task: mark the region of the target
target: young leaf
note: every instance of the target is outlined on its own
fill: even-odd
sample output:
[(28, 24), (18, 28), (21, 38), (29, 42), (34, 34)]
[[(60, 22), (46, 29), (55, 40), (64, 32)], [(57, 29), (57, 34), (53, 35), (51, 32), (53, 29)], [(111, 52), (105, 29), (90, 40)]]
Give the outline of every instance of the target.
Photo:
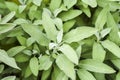
[(63, 0), (65, 6), (69, 9), (77, 3), (77, 0)]
[(77, 42), (84, 39), (89, 37), (96, 33), (97, 31), (97, 29), (91, 27), (81, 26), (83, 27), (79, 27), (70, 31), (71, 32), (66, 33), (64, 37), (63, 38), (64, 41), (68, 43)]
[(2, 79), (0, 80), (16, 80), (16, 76), (9, 76), (5, 77)]
[(17, 65), (14, 58), (8, 56), (7, 52), (3, 51), (5, 50), (0, 50), (0, 61), (6, 64), (7, 64), (7, 65), (20, 70), (20, 69)]
[(67, 21), (72, 19), (80, 15), (81, 13), (82, 15), (82, 11), (80, 10), (68, 10), (70, 11), (61, 12), (63, 13), (59, 14), (59, 16), (63, 21)]
[(38, 68), (39, 70), (38, 59), (35, 57), (31, 58), (31, 59), (29, 64), (31, 72), (36, 76), (38, 75), (38, 70), (39, 72)]
[(86, 4), (87, 4), (93, 8), (97, 6), (97, 1), (95, 0), (81, 0)]
[(101, 61), (101, 62), (104, 61), (106, 52), (105, 51), (101, 45), (101, 44), (94, 42), (92, 55), (93, 59)]
[(69, 77), (73, 80), (76, 80), (76, 77), (74, 68), (74, 64), (70, 61), (69, 62), (69, 58), (68, 60), (67, 57), (65, 55), (61, 54), (59, 55), (58, 56), (56, 60), (56, 63), (59, 68)]
[(62, 0), (51, 0), (50, 5), (51, 6), (49, 6), (52, 11), (53, 11), (59, 8), (61, 4)]
[(6, 24), (0, 24), (0, 34), (5, 33), (13, 29), (16, 25), (12, 23), (8, 23)]
[(14, 56), (25, 49), (27, 47), (23, 46), (18, 46), (10, 48), (7, 52), (9, 56)]
[(86, 60), (81, 60), (79, 66), (80, 67), (87, 70), (94, 72), (101, 73), (107, 73), (105, 74), (115, 73), (115, 69), (114, 71), (112, 68), (105, 64), (99, 61), (91, 59), (84, 59)]
[(55, 41), (56, 39), (57, 34), (56, 36), (57, 33), (57, 30), (54, 24), (52, 19), (51, 19), (49, 14), (47, 10), (48, 9), (44, 9), (42, 15), (42, 23), (45, 30), (48, 38), (51, 40)]
[[(34, 25), (28, 24), (22, 24), (22, 27), (25, 32), (26, 32), (34, 39), (41, 45), (45, 45), (44, 46), (48, 45), (49, 42), (47, 38), (44, 34), (45, 33), (41, 33), (43, 32), (39, 29), (39, 27)], [(39, 38), (38, 36), (39, 34)]]
[(40, 70), (48, 70), (52, 65), (52, 61), (50, 57), (51, 56), (43, 56), (39, 58), (39, 64), (40, 62), (39, 69)]
[(80, 79), (81, 80), (96, 80), (94, 76), (89, 72), (88, 71), (83, 69), (79, 69), (78, 71), (77, 69), (77, 73)]
[(109, 10), (109, 6), (108, 6), (104, 8), (103, 8), (99, 14), (95, 23), (95, 27), (99, 29), (100, 30), (102, 30), (104, 25), (105, 25), (105, 24), (107, 20), (107, 14)]
[(59, 49), (62, 53), (64, 53), (65, 56), (72, 62), (76, 64), (78, 64), (78, 58), (77, 54), (73, 48), (67, 44), (63, 44)]
[(1, 19), (0, 24), (4, 24), (11, 20), (15, 15), (15, 11), (11, 12), (9, 14), (2, 18), (2, 21)]
[(112, 41), (106, 40), (101, 42), (104, 48), (108, 49), (109, 51), (113, 53), (113, 54), (119, 58), (120, 58), (120, 50), (119, 46), (118, 46), (114, 43)]

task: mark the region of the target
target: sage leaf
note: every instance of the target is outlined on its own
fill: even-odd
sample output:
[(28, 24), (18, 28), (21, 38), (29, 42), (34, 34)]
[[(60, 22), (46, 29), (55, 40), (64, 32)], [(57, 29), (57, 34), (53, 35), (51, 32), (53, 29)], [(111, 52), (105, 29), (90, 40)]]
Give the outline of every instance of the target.
[(107, 49), (111, 52), (116, 56), (119, 58), (120, 58), (120, 50), (119, 46), (116, 45), (116, 44), (109, 40), (106, 40), (101, 42), (103, 46), (103, 47)]
[(69, 60), (65, 55), (62, 54), (58, 55), (58, 56), (56, 60), (56, 63), (59, 68), (69, 77), (73, 80), (76, 80), (76, 77), (74, 68), (74, 64), (70, 61)]
[(80, 79), (83, 80), (96, 80), (94, 76), (89, 72), (88, 71), (83, 69), (79, 69), (78, 71), (77, 69), (77, 73)]
[(86, 4), (87, 4), (93, 8), (97, 6), (97, 1), (95, 0), (81, 0)]
[[(68, 43), (77, 42), (84, 39), (89, 37), (95, 34), (98, 30), (94, 28), (85, 26), (81, 26), (83, 27), (79, 27), (77, 28), (72, 30), (64, 35), (63, 40)], [(87, 33), (86, 34), (86, 32), (87, 32)]]
[(39, 70), (38, 59), (35, 57), (34, 57), (30, 59), (30, 63), (29, 64), (31, 72), (36, 76), (38, 75), (38, 68)]
[(3, 50), (0, 50), (0, 61), (6, 64), (7, 65), (20, 70), (20, 69), (17, 65), (14, 58), (8, 56), (7, 52)]
[(2, 79), (0, 80), (15, 80), (16, 78), (16, 76), (8, 76), (6, 77), (5, 77)]
[(77, 0), (63, 0), (65, 6), (69, 9), (77, 3)]
[(107, 73), (105, 74), (115, 73), (115, 69), (114, 71), (112, 68), (105, 64), (99, 61), (91, 59), (84, 59), (86, 60), (81, 60), (79, 66), (84, 69), (94, 72), (101, 73)]
[(65, 56), (72, 62), (76, 64), (78, 64), (78, 58), (77, 54), (73, 48), (67, 44), (63, 44), (59, 49), (62, 53), (64, 53)]
[(50, 9), (53, 11), (59, 8), (61, 4), (62, 0), (51, 0), (50, 5)]

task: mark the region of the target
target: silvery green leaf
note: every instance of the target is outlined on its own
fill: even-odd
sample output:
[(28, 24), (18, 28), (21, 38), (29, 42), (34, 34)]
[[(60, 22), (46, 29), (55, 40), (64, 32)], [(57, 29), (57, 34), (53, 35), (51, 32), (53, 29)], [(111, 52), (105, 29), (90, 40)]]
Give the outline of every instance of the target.
[(63, 53), (64, 53), (65, 56), (72, 62), (76, 64), (78, 64), (78, 58), (77, 54), (73, 48), (67, 44), (63, 44), (60, 48), (59, 46), (59, 50)]
[(64, 35), (63, 40), (68, 43), (77, 42), (84, 39), (89, 37), (95, 34), (98, 30), (95, 28), (84, 26), (80, 26), (82, 27), (78, 27), (75, 29), (73, 29), (69, 32)]
[(18, 9), (18, 5), (15, 3), (8, 1), (5, 2), (7, 8), (11, 11), (16, 11), (16, 13)]
[(27, 5), (20, 5), (18, 8), (19, 13), (21, 13), (25, 10), (26, 6)]
[(77, 2), (77, 0), (63, 0), (64, 5), (69, 9), (74, 6)]
[(2, 63), (0, 66), (0, 73), (2, 73), (5, 67)]
[(97, 1), (95, 0), (81, 0), (86, 4), (87, 4), (93, 8), (97, 6)]
[(20, 69), (17, 65), (14, 58), (8, 56), (7, 52), (3, 50), (0, 50), (0, 61), (6, 64), (7, 65), (20, 70)]
[(100, 33), (101, 37), (103, 38), (108, 34), (110, 33), (111, 29), (112, 28), (105, 28), (107, 29), (103, 29)]
[(60, 43), (62, 41), (63, 35), (63, 30), (60, 30), (57, 35), (57, 43)]
[(76, 52), (79, 60), (81, 56), (82, 46), (81, 45), (77, 47)]
[(16, 80), (16, 76), (8, 76), (1, 79), (2, 80)]
[(32, 1), (36, 6), (40, 6), (42, 1), (43, 0), (32, 0)]
[(49, 43), (49, 48), (50, 50), (57, 46), (57, 44), (55, 43)]
[(19, 18), (13, 21), (15, 22), (12, 22), (19, 25), (25, 23), (30, 23), (28, 21), (22, 18)]
[(51, 0), (50, 5), (51, 6), (49, 6), (52, 11), (53, 11), (59, 8), (61, 4), (62, 0)]
[(7, 15), (1, 19), (0, 24), (4, 24), (11, 20), (15, 15), (16, 13), (17, 12), (13, 11), (11, 12)]
[(59, 30), (63, 29), (63, 23), (61, 19), (60, 18), (56, 18), (54, 19), (53, 20), (53, 21), (56, 26)]
[(116, 76), (116, 79), (114, 80), (119, 80), (120, 78), (120, 72), (118, 72)]
[(75, 70), (74, 69), (74, 65), (64, 54), (60, 54), (60, 56), (59, 54), (56, 60), (56, 63), (57, 65), (60, 69), (61, 70), (69, 77), (73, 80), (76, 80)]

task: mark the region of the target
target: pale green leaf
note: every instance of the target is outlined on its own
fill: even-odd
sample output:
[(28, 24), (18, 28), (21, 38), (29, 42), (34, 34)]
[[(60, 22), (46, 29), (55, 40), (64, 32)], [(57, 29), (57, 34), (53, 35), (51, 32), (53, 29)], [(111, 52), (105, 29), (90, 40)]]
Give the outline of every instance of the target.
[(59, 55), (58, 56), (56, 60), (56, 63), (59, 68), (69, 77), (73, 80), (76, 80), (76, 77), (74, 68), (74, 64), (70, 61), (69, 62), (69, 58), (68, 60), (67, 57), (65, 55), (61, 54)]
[(101, 37), (103, 38), (108, 34), (110, 33), (111, 29), (112, 28), (105, 28), (107, 29), (103, 29), (100, 33)]
[(5, 77), (2, 79), (0, 80), (16, 80), (16, 76), (9, 76)]
[[(41, 45), (45, 45), (44, 46), (48, 45), (49, 40), (47, 38), (44, 34), (45, 33), (41, 33), (43, 32), (39, 29), (39, 27), (34, 25), (28, 24), (23, 24), (22, 27), (25, 32), (26, 32), (34, 39)], [(39, 34), (39, 38), (38, 36)]]
[(20, 5), (18, 8), (19, 13), (21, 13), (25, 10), (26, 6), (27, 5)]
[(51, 68), (47, 70), (44, 70), (42, 74), (41, 80), (46, 80), (50, 77), (49, 76), (51, 73), (52, 68)]
[(27, 46), (31, 46), (35, 41), (35, 39), (31, 37), (26, 40), (26, 44)]
[(99, 29), (99, 30), (103, 29), (104, 26), (107, 20), (107, 14), (109, 10), (109, 6), (106, 6), (106, 7), (102, 9), (97, 18), (95, 23), (95, 27)]
[(7, 65), (17, 69), (20, 69), (17, 65), (14, 58), (8, 56), (7, 52), (3, 51), (5, 50), (0, 50), (0, 61), (6, 64)]
[(62, 12), (59, 16), (63, 21), (67, 21), (72, 19), (80, 15), (81, 13), (82, 15), (82, 11), (80, 10), (67, 10), (69, 11)]
[(120, 50), (119, 46), (117, 46), (114, 42), (107, 40), (101, 42), (104, 48), (105, 48), (111, 52), (116, 56), (119, 58), (120, 58)]
[(97, 80), (107, 80), (105, 78), (105, 74), (99, 73), (94, 73), (94, 75), (96, 79)]
[(40, 57), (39, 60), (40, 65), (39, 66), (39, 70), (48, 70), (52, 65), (52, 61), (50, 57), (51, 56), (45, 56), (47, 55)]
[(17, 11), (18, 7), (19, 6), (15, 3), (8, 1), (10, 2), (6, 1), (8, 2), (5, 2), (6, 7), (11, 11)]
[(0, 34), (5, 33), (13, 29), (13, 28), (17, 25), (12, 23), (9, 23), (5, 24), (0, 24)]
[(42, 15), (42, 23), (45, 30), (48, 38), (51, 40), (55, 41), (57, 36), (56, 33), (57, 35), (57, 30), (53, 22), (53, 21), (50, 16), (47, 10), (48, 9), (44, 9)]
[(27, 47), (24, 46), (17, 46), (10, 48), (7, 52), (9, 56), (14, 56), (22, 51)]
[(52, 11), (53, 11), (59, 8), (61, 4), (62, 0), (51, 0), (50, 5), (51, 6), (49, 6)]
[(94, 42), (93, 47), (92, 55), (93, 59), (103, 62), (105, 58), (106, 53), (102, 46), (101, 45), (101, 44)]
[(63, 0), (65, 6), (69, 9), (74, 6), (77, 2), (77, 0)]
[(63, 35), (63, 30), (60, 30), (57, 35), (57, 43), (60, 43), (62, 41)]
[(4, 24), (11, 20), (15, 15), (16, 14), (15, 11), (10, 12), (8, 15), (7, 15), (1, 19), (0, 24)]
[(89, 72), (83, 69), (79, 69), (78, 71), (77, 69), (77, 73), (80, 79), (81, 80), (96, 80), (94, 76)]
[(63, 44), (60, 48), (59, 46), (59, 50), (63, 53), (64, 53), (65, 56), (72, 62), (76, 64), (78, 64), (78, 58), (77, 54), (73, 48), (67, 44)]
[(87, 70), (94, 72), (101, 73), (107, 73), (105, 74), (115, 73), (115, 69), (114, 71), (112, 68), (105, 64), (99, 61), (91, 59), (84, 59), (86, 60), (81, 60), (79, 66), (80, 67)]
[(86, 4), (87, 4), (93, 8), (97, 6), (97, 1), (95, 0), (81, 0)]
[(42, 1), (43, 0), (32, 0), (33, 2), (36, 6), (40, 6)]
[(81, 45), (77, 47), (76, 52), (79, 60), (81, 56), (82, 46)]
[(84, 39), (89, 37), (95, 34), (98, 30), (94, 28), (90, 27), (82, 26), (83, 27), (79, 27), (75, 29), (73, 29), (69, 32), (64, 35), (63, 40), (68, 43), (77, 42)]
[(29, 64), (31, 72), (36, 76), (38, 75), (39, 67), (38, 63), (38, 59), (35, 57), (34, 57), (30, 59), (30, 63)]
[(110, 61), (113, 63), (119, 70), (120, 68), (120, 59), (114, 59)]
[(17, 39), (19, 43), (23, 46), (26, 46), (26, 41), (27, 39), (25, 37), (21, 36), (17, 36)]

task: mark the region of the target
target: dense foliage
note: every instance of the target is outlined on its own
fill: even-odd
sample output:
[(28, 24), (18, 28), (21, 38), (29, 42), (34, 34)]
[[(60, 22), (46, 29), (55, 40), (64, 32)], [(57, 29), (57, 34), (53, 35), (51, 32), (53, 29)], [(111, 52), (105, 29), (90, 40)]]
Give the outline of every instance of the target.
[(120, 67), (120, 0), (0, 0), (0, 80), (120, 80), (120, 71), (119, 73)]

